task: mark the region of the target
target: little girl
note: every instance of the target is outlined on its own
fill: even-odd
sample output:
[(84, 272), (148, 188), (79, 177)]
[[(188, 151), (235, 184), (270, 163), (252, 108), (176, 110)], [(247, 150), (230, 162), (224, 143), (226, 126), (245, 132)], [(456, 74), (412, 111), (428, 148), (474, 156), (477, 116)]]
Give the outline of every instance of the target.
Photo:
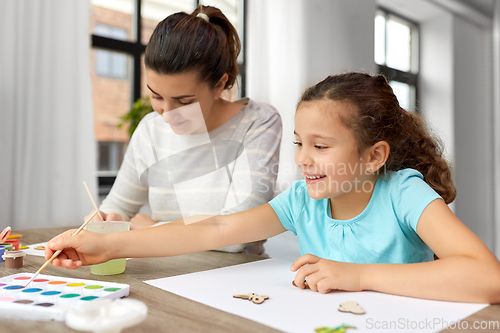
[[(295, 161), (304, 177), (267, 204), (239, 213), (187, 221), (179, 220), (163, 226), (107, 235), (83, 232), (76, 236), (70, 236), (74, 231), (68, 231), (51, 240), (46, 250), (47, 260), (58, 248), (64, 251), (52, 264), (72, 269), (117, 258), (179, 255), (268, 238), (290, 230), (298, 236), (302, 256), (292, 264), (291, 271), (298, 271), (293, 283), (300, 288), (305, 288), (305, 279), (313, 291), (324, 293), (334, 290), (356, 291), (373, 290), (392, 294), (438, 300), (493, 303), (500, 302), (500, 263), (480, 239), (459, 220), (446, 205), (456, 198), (449, 167), (435, 142), (429, 137), (420, 118), (402, 109), (384, 76), (355, 73), (349, 73), (329, 77), (305, 91), (298, 105), (295, 117), (296, 154)], [(149, 239), (150, 246), (144, 247), (140, 239)]]

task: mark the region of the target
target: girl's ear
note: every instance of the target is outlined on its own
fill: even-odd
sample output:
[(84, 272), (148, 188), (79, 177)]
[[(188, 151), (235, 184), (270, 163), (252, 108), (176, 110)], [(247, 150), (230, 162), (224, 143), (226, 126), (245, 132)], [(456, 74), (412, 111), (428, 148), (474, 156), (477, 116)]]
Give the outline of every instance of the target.
[(220, 98), (225, 86), (227, 81), (228, 81), (228, 75), (229, 74), (225, 73), (224, 74), (216, 85), (214, 89), (214, 99), (218, 99)]
[(379, 141), (369, 148), (367, 152), (367, 162), (366, 164), (367, 172), (370, 173), (376, 172), (378, 170), (384, 165), (388, 158), (390, 151), (390, 146), (387, 142), (383, 141)]

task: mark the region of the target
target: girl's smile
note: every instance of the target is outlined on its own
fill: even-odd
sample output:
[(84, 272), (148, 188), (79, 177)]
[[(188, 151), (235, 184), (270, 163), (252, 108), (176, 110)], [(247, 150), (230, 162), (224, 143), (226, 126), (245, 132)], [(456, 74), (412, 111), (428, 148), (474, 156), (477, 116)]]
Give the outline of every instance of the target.
[(315, 174), (303, 173), (303, 175), (305, 179), (307, 184), (313, 184), (320, 181), (325, 178), (326, 178), (326, 175)]

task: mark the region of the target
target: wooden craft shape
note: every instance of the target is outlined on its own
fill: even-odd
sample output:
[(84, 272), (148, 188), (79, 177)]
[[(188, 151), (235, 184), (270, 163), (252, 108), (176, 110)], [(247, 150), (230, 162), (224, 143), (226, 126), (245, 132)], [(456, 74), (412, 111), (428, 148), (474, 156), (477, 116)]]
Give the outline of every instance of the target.
[(339, 311), (344, 312), (350, 312), (354, 314), (364, 314), (365, 312), (363, 308), (356, 302), (352, 301), (348, 301), (348, 302), (341, 303), (338, 309)]

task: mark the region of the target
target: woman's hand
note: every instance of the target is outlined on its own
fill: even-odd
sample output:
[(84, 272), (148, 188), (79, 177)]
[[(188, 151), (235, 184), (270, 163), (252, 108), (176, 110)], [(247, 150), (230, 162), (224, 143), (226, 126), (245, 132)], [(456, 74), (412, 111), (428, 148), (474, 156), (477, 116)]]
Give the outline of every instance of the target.
[(69, 269), (75, 269), (87, 265), (103, 263), (110, 259), (108, 255), (109, 248), (108, 243), (105, 239), (107, 235), (90, 232), (83, 230), (77, 235), (72, 236), (76, 230), (74, 228), (73, 230), (69, 230), (55, 237), (49, 241), (45, 250), (45, 256), (46, 260), (50, 259), (54, 252), (58, 250), (62, 250), (58, 257), (52, 261), (52, 265), (56, 267), (63, 267)]
[[(114, 213), (107, 214), (101, 211), (99, 211), (99, 213), (95, 215), (91, 221), (91, 222), (104, 221), (123, 221), (123, 219), (121, 216), (121, 215)], [(90, 214), (85, 217), (84, 220), (85, 222), (95, 211), (94, 209)], [(102, 219), (101, 217), (102, 215)]]
[(307, 283), (310, 289), (322, 293), (327, 293), (333, 290), (358, 291), (363, 290), (361, 285), (362, 265), (351, 263), (338, 262), (320, 258), (311, 254), (306, 254), (295, 261), (290, 268), (292, 272), (298, 271), (293, 282), (298, 288), (305, 289), (304, 283), (307, 277)]
[(154, 221), (149, 215), (145, 214), (136, 214), (135, 216), (131, 218), (130, 222), (132, 223), (131, 228), (132, 230), (137, 229), (141, 229), (145, 228), (150, 227), (159, 221)]

